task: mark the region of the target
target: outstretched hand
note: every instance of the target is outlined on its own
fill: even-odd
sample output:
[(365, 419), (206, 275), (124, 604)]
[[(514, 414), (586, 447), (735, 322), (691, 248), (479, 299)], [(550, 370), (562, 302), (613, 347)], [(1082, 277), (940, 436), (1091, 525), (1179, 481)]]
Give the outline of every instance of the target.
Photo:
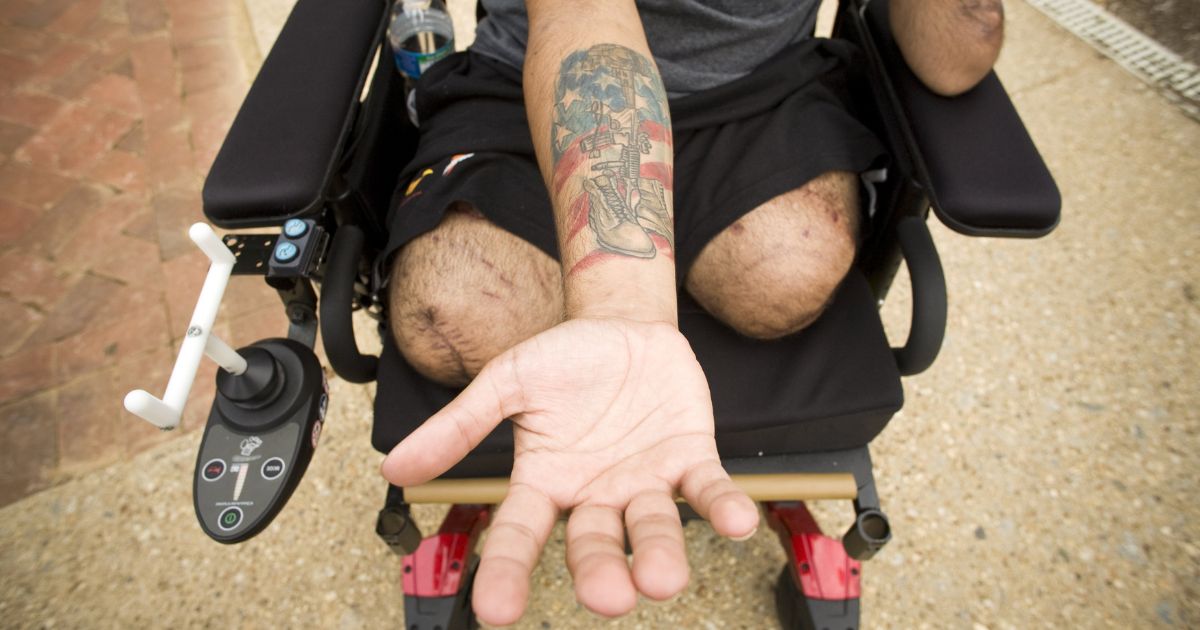
[[(506, 417), (514, 422), (515, 453), (509, 493), (496, 513), (482, 552), (473, 595), (475, 613), (486, 623), (505, 625), (520, 619), (528, 599), (530, 576), (559, 513), (567, 512), (567, 560), (579, 602), (605, 617), (627, 613), (636, 605), (638, 593), (655, 600), (669, 599), (687, 587), (688, 572), (683, 533), (674, 497), (677, 492), (722, 535), (741, 540), (755, 532), (759, 516), (755, 504), (734, 485), (720, 463), (715, 443), (711, 399), (704, 375), (684, 337), (670, 325), (614, 320), (570, 320), (522, 343), (488, 363), (463, 393), (390, 451), (381, 472), (393, 485), (410, 486), (431, 480), (458, 462)], [(625, 556), (625, 531), (633, 551), (632, 572)]]

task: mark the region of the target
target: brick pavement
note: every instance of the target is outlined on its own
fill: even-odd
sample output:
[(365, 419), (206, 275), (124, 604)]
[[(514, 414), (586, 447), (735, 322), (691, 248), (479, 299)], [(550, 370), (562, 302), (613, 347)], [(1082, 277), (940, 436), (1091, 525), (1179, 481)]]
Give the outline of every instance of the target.
[[(171, 437), (121, 409), (124, 392), (140, 386), (160, 396), (206, 269), (206, 260), (185, 237), (188, 225), (202, 218), (199, 188), (262, 56), (250, 36), (243, 5), (233, 0), (0, 0), (0, 455), (0, 505), (130, 455)], [(234, 344), (283, 333), (286, 324), (277, 298), (258, 280), (243, 278), (232, 281), (217, 329)], [(197, 380), (180, 434), (200, 426), (212, 393), (213, 364), (207, 362)]]

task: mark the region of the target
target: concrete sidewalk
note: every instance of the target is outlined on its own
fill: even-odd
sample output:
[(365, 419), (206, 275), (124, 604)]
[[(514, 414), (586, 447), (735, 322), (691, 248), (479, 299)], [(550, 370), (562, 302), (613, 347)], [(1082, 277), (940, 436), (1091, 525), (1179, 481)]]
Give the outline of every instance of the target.
[[(935, 226), (951, 298), (950, 325), (943, 353), (930, 372), (905, 381), (906, 407), (872, 446), (884, 507), (892, 518), (895, 541), (864, 569), (864, 628), (1192, 627), (1200, 625), (1200, 513), (1195, 497), (1200, 481), (1200, 354), (1194, 347), (1200, 322), (1200, 180), (1200, 128), (1152, 91), (1018, 1), (1009, 2), (1008, 40), (999, 71), (1064, 193), (1064, 222), (1052, 236), (1036, 241), (970, 239)], [(0, 508), (0, 616), (15, 627), (243, 626), (248, 627), (394, 627), (402, 620), (398, 562), (371, 532), (384, 487), (374, 470), (381, 458), (369, 446), (371, 388), (334, 381), (330, 413), (318, 455), (288, 507), (268, 531), (246, 544), (228, 547), (207, 540), (193, 520), (190, 487), (198, 436), (193, 432)], [(687, 528), (694, 577), (686, 593), (672, 604), (640, 607), (628, 618), (604, 624), (576, 605), (563, 561), (561, 525), (535, 575), (534, 599), (521, 628), (623, 627), (752, 628), (775, 627), (771, 586), (785, 557), (766, 528), (745, 544), (722, 541), (701, 523)], [(892, 339), (903, 338), (910, 305), (902, 276), (883, 312)], [(826, 530), (843, 531), (851, 517), (849, 507), (817, 505)], [(442, 508), (426, 508), (417, 514), (424, 528), (433, 528)]]

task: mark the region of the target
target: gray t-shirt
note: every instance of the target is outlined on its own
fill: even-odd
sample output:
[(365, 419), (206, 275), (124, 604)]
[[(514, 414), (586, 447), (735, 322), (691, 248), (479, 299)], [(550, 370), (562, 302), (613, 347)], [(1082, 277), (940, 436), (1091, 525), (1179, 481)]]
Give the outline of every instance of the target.
[[(790, 44), (810, 37), (813, 31), (820, 0), (636, 0), (649, 45), (670, 97), (681, 96), (727, 83), (743, 76)], [(480, 0), (488, 15), (478, 26), (472, 50), (517, 68), (522, 68), (527, 42), (528, 26), (524, 0)]]

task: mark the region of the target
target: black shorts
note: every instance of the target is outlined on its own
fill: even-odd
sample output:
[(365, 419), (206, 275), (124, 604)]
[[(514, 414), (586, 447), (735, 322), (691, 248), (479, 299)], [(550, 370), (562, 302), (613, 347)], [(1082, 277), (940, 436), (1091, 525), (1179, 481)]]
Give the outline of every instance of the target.
[[(858, 55), (855, 47), (843, 41), (811, 39), (792, 46), (738, 81), (669, 101), (674, 143), (674, 193), (677, 278), (680, 284), (703, 247), (720, 232), (752, 209), (829, 171), (863, 172), (881, 163), (885, 151), (875, 136), (851, 114), (848, 83)], [(421, 130), (416, 156), (402, 172), (388, 217), (389, 239), (386, 255), (437, 226), (452, 203), (465, 201), (498, 226), (526, 240), (557, 259), (558, 248), (551, 202), (537, 165), (525, 111), (520, 71), (469, 50), (441, 61), (419, 80), (414, 103)]]

